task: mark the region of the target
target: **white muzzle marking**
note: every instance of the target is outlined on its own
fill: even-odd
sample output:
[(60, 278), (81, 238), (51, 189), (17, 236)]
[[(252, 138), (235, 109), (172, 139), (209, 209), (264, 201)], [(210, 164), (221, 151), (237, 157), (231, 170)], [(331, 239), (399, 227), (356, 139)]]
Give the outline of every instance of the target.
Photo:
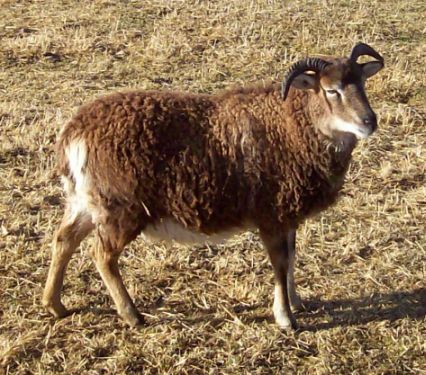
[(337, 117), (334, 117), (331, 124), (331, 128), (332, 130), (344, 132), (354, 134), (357, 138), (358, 139), (364, 139), (368, 137), (372, 132), (373, 131), (361, 125), (345, 121)]

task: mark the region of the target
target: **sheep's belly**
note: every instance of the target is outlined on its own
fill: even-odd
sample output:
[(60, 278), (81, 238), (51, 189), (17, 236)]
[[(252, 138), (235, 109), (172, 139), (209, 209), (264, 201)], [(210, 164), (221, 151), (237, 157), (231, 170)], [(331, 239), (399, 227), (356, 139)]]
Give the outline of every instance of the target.
[(153, 224), (149, 224), (142, 232), (145, 239), (152, 241), (167, 241), (169, 242), (174, 241), (185, 244), (210, 243), (215, 244), (220, 243), (237, 234), (249, 229), (251, 228), (233, 228), (224, 230), (210, 235), (190, 230), (179, 223), (172, 219), (162, 219), (162, 220)]

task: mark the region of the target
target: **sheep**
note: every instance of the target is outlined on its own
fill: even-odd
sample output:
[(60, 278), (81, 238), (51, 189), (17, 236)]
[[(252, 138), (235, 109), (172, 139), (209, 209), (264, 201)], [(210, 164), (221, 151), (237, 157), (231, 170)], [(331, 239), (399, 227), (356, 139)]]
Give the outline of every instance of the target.
[[(284, 329), (297, 329), (297, 324), (291, 308), (300, 309), (301, 301), (296, 292), (293, 274), (295, 259), (296, 230), (304, 220), (335, 203), (351, 159), (351, 154), (359, 139), (367, 138), (377, 127), (377, 119), (367, 100), (364, 88), (365, 81), (383, 68), (384, 60), (374, 49), (360, 42), (353, 49), (349, 58), (314, 57), (301, 60), (291, 66), (281, 86), (277, 83), (229, 90), (214, 95), (155, 91), (132, 91), (112, 94), (83, 106), (60, 133), (57, 144), (58, 169), (63, 182), (66, 199), (64, 216), (53, 241), (52, 258), (42, 299), (43, 306), (56, 317), (64, 317), (69, 313), (61, 301), (61, 291), (67, 264), (81, 241), (94, 229), (96, 234), (90, 253), (99, 272), (116, 305), (118, 312), (129, 326), (143, 324), (143, 317), (137, 310), (122, 281), (117, 261), (123, 249), (141, 233), (150, 238), (191, 243), (222, 240), (232, 234), (250, 229), (257, 229), (271, 261), (275, 276), (273, 312), (277, 324)], [(372, 56), (375, 60), (361, 64), (356, 61), (360, 55)]]

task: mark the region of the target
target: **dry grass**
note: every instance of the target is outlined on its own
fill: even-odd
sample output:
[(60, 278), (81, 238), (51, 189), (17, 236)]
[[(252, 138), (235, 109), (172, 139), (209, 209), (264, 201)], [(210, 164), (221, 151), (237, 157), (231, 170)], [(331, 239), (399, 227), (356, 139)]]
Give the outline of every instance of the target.
[[(426, 65), (425, 4), (423, 0), (347, 1), (193, 1), (45, 1), (2, 1), (0, 8), (0, 367), (7, 374), (45, 374), (61, 372), (69, 374), (131, 373), (162, 374), (269, 374), (273, 373), (328, 374), (426, 374), (426, 342), (425, 229), (426, 200), (425, 169)], [(380, 116), (380, 132), (358, 146), (340, 203), (299, 230), (297, 279), (300, 293), (310, 309), (297, 315), (303, 331), (283, 334), (271, 322), (272, 270), (255, 234), (248, 233), (223, 246), (191, 248), (133, 243), (121, 260), (125, 280), (140, 309), (146, 313), (148, 325), (140, 330), (126, 328), (113, 310), (111, 301), (84, 248), (71, 261), (64, 289), (65, 304), (82, 310), (66, 319), (55, 321), (41, 309), (40, 298), (50, 257), (49, 245), (62, 211), (58, 179), (51, 173), (54, 157), (52, 149), (57, 131), (81, 103), (102, 93), (126, 87), (177, 89), (209, 92), (237, 83), (281, 77), (289, 63), (307, 54), (346, 54), (359, 39), (372, 44), (385, 55), (387, 68), (368, 84), (371, 101)]]

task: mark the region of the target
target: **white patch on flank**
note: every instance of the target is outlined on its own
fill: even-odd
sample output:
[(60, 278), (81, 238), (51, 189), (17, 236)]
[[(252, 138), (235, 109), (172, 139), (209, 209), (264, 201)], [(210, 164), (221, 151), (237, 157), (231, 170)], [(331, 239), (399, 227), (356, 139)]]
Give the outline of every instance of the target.
[(89, 212), (89, 192), (91, 184), (90, 181), (90, 177), (84, 171), (87, 161), (87, 147), (84, 140), (73, 140), (68, 146), (65, 151), (68, 161), (69, 168), (75, 183), (74, 188), (72, 188), (73, 185), (67, 177), (62, 176), (62, 180), (64, 188), (68, 196), (68, 203), (71, 210), (71, 215), (75, 217), (80, 214)]
[(85, 166), (87, 161), (87, 148), (85, 142), (82, 140), (73, 140), (68, 146), (65, 151), (68, 161), (70, 170), (75, 180), (75, 189), (78, 190), (82, 189), (86, 184), (86, 178), (83, 172)]
[(215, 244), (223, 242), (234, 235), (243, 231), (247, 228), (235, 228), (230, 230), (226, 230), (210, 235), (190, 230), (186, 228), (181, 224), (172, 219), (163, 219), (158, 222), (153, 224), (149, 224), (143, 231), (145, 238), (149, 240), (156, 241), (160, 240), (169, 242), (174, 241), (184, 244), (195, 244), (210, 243)]
[(337, 117), (334, 117), (331, 123), (331, 128), (338, 131), (350, 133), (354, 134), (358, 139), (364, 139), (368, 137), (371, 133), (368, 129), (362, 126), (355, 124), (356, 123), (347, 122)]

